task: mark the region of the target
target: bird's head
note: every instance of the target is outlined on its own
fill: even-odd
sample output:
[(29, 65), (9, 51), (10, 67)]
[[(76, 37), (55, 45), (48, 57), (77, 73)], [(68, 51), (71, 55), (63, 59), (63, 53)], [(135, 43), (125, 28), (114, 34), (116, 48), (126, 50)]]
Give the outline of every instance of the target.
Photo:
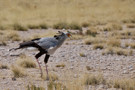
[(66, 35), (67, 37), (71, 37), (71, 35), (72, 37), (71, 32), (67, 31), (67, 32), (58, 31), (59, 34), (62, 35)]
[(67, 31), (65, 34), (68, 36), (66, 37), (71, 37), (71, 35), (72, 37), (71, 32)]

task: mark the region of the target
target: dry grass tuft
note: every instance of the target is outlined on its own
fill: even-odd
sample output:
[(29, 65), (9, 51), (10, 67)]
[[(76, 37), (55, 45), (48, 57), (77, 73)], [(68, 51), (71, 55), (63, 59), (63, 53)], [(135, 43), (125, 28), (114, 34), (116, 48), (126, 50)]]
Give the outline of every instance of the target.
[(94, 44), (93, 47), (93, 49), (104, 49), (104, 46), (106, 45), (102, 44)]
[(56, 67), (60, 67), (64, 68), (65, 66), (65, 64), (59, 64), (57, 65), (56, 66)]
[(125, 46), (127, 47), (131, 47), (129, 48), (135, 49), (135, 43), (126, 43)]
[(82, 27), (77, 23), (73, 22), (69, 24), (65, 22), (60, 22), (58, 23), (53, 25), (53, 28), (56, 29), (70, 29), (77, 30), (81, 30)]
[(87, 30), (85, 34), (88, 35), (95, 37), (97, 37), (95, 36), (99, 33), (97, 33), (97, 29), (93, 27), (89, 27), (89, 29)]
[(0, 32), (0, 40), (2, 45), (6, 45), (7, 41), (11, 40), (14, 41), (19, 41), (20, 40), (20, 36), (19, 35), (16, 31), (6, 30), (7, 31)]
[(34, 34), (30, 39), (40, 38), (43, 37), (51, 37), (57, 34), (56, 33), (56, 32), (49, 30), (50, 31), (40, 34)]
[(82, 36), (84, 35), (75, 34), (73, 36), (72, 34), (71, 40), (78, 40), (86, 37)]
[(78, 30), (82, 30), (81, 24), (80, 26), (79, 24), (75, 22), (71, 22), (73, 23), (69, 24), (69, 29)]
[(84, 75), (84, 85), (94, 85), (105, 84), (106, 82), (106, 80), (104, 79), (102, 74), (95, 75), (91, 75), (87, 74), (88, 75)]
[(90, 26), (90, 23), (86, 22), (83, 22), (82, 25), (82, 27), (86, 27)]
[(22, 67), (27, 68), (36, 68), (36, 64), (35, 63), (32, 59), (31, 57), (26, 56), (22, 56), (17, 60), (17, 64)]
[(102, 44), (100, 43), (106, 43), (106, 40), (104, 38), (98, 37), (89, 37), (85, 39), (84, 38), (84, 43), (88, 45), (95, 44), (100, 44), (98, 43)]
[(135, 24), (128, 24), (127, 27), (130, 28), (135, 28)]
[(0, 35), (0, 46), (6, 46), (7, 45), (7, 41), (5, 41)]
[(18, 78), (21, 77), (27, 76), (26, 70), (24, 68), (17, 66), (12, 65), (11, 69), (14, 75), (14, 77)]
[(9, 69), (8, 65), (2, 64), (0, 64), (0, 69)]
[(116, 23), (110, 23), (106, 25), (103, 30), (106, 31), (118, 30), (122, 30), (123, 29), (121, 25)]
[(47, 90), (67, 90), (67, 89), (62, 83), (58, 82), (56, 82), (50, 81), (47, 86)]
[(64, 22), (60, 22), (58, 23), (53, 25), (53, 28), (56, 29), (69, 29), (69, 24), (68, 24)]
[(86, 68), (88, 71), (93, 69), (89, 66), (86, 66)]
[(120, 35), (119, 35), (121, 39), (126, 39), (130, 38), (132, 38), (130, 37), (135, 35), (135, 32), (127, 30), (122, 30), (124, 31), (120, 32)]
[(85, 57), (87, 56), (83, 53), (79, 53), (79, 54), (81, 57)]
[[(54, 81), (58, 80), (58, 76), (55, 74), (51, 72), (49, 72), (49, 79), (50, 81)], [(43, 80), (47, 80), (47, 77), (45, 73), (42, 77)]]
[(31, 24), (27, 26), (29, 29), (48, 29), (48, 25), (45, 23), (40, 23), (42, 24), (37, 25), (39, 24), (33, 25), (35, 24)]
[(129, 49), (124, 49), (117, 47), (109, 47), (106, 49), (105, 50), (102, 54), (105, 55), (105, 54), (109, 54), (114, 55), (112, 54), (122, 55), (126, 56), (134, 54), (133, 53), (133, 51)]
[(83, 22), (81, 26), (84, 27), (88, 27), (90, 24), (87, 22)]
[(8, 31), (8, 32), (5, 37), (5, 39), (15, 41), (20, 41), (20, 38), (17, 32), (13, 31)]
[(28, 85), (27, 88), (27, 90), (45, 90), (45, 88), (34, 85)]
[(28, 30), (27, 27), (26, 27), (23, 25), (19, 23), (14, 23), (12, 27), (13, 27), (14, 30), (23, 31), (27, 31)]
[(113, 38), (109, 38), (107, 41), (107, 45), (114, 47), (120, 47), (121, 46), (121, 42), (120, 39)]
[(121, 88), (123, 90), (134, 90), (135, 88), (135, 80), (133, 79), (116, 79), (118, 80), (114, 80), (113, 83), (114, 88)]

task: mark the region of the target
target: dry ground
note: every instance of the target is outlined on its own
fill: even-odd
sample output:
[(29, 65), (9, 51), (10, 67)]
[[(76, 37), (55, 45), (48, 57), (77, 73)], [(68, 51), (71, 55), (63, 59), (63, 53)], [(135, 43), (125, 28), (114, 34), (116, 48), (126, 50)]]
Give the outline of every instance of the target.
[[(135, 55), (128, 56), (120, 55), (120, 56), (115, 54), (113, 55), (108, 54), (102, 55), (102, 49), (99, 49), (93, 50), (93, 45), (86, 45), (85, 46), (83, 38), (78, 40), (74, 39), (72, 40), (68, 40), (56, 51), (54, 55), (50, 57), (48, 64), (49, 73), (52, 73), (58, 76), (58, 80), (55, 81), (59, 82), (67, 86), (68, 87), (73, 90), (78, 90), (79, 87), (81, 89), (80, 90), (84, 89), (84, 87), (80, 84), (78, 83), (83, 82), (82, 76), (85, 74), (93, 74), (95, 75), (102, 74), (105, 79), (109, 81), (110, 80), (118, 79), (121, 80), (124, 78), (130, 79), (134, 79), (135, 77), (135, 58), (134, 60)], [(40, 86), (46, 88), (49, 82), (45, 80), (40, 78), (40, 72), (38, 67), (34, 68), (24, 69), (27, 70), (27, 76), (21, 78), (16, 78), (16, 80), (13, 80), (13, 73), (10, 66), (18, 64), (16, 62), (16, 61), (20, 56), (18, 55), (23, 54), (29, 56), (36, 62), (34, 55), (38, 52), (25, 49), (23, 49), (15, 51), (11, 51), (9, 52), (8, 50), (14, 47), (17, 47), (20, 42), (23, 42), (21, 41), (8, 41), (6, 46), (0, 46), (0, 63), (9, 67), (9, 69), (0, 69), (0, 89), (3, 90), (8, 90), (6, 89), (13, 90), (17, 89), (24, 90), (27, 86), (28, 85), (33, 85)], [(56, 34), (57, 30), (49, 29), (47, 30), (35, 30), (33, 33), (33, 30), (23, 31), (17, 31), (17, 32), (21, 38), (27, 39), (34, 35), (35, 38), (37, 34), (52, 32)], [(85, 88), (87, 90), (94, 90), (92, 89), (101, 90), (107, 90), (105, 89), (112, 90), (116, 90), (115, 88), (102, 84), (98, 85), (97, 85), (86, 87)], [(42, 67), (44, 70), (44, 75), (45, 73), (45, 69), (43, 61), (44, 60), (44, 56), (43, 55), (40, 59)], [(131, 40), (132, 41), (131, 39), (127, 39), (127, 41)], [(134, 49), (132, 53), (135, 53)], [(125, 41), (123, 40), (124, 43), (126, 40), (125, 38)], [(125, 27), (124, 24), (123, 27)], [(134, 28), (131, 29), (134, 30)], [(51, 36), (53, 35), (52, 33)], [(60, 66), (63, 65), (65, 66)]]

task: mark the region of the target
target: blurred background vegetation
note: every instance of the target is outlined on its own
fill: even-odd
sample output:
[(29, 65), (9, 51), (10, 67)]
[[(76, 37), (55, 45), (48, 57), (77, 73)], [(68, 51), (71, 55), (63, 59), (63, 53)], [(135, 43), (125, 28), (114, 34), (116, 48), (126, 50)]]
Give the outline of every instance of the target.
[(13, 0), (0, 0), (0, 29), (16, 29), (15, 27), (18, 25), (25, 27), (23, 30), (26, 28), (30, 28), (34, 27), (39, 28), (43, 28), (40, 26), (44, 26), (41, 24), (46, 24), (50, 26), (52, 26), (58, 23), (62, 22), (71, 24), (72, 23), (83, 24), (87, 23), (92, 24), (104, 24), (110, 22), (125, 22), (123, 23), (131, 22), (135, 22), (135, 1), (133, 0)]

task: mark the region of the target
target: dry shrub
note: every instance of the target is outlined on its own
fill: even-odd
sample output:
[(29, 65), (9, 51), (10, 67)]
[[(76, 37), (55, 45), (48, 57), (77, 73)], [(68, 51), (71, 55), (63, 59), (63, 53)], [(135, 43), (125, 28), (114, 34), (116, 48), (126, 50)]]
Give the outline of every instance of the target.
[(12, 65), (11, 69), (14, 75), (14, 77), (18, 78), (21, 77), (27, 76), (26, 70), (24, 68), (17, 66)]
[[(54, 81), (58, 80), (58, 76), (55, 74), (51, 72), (49, 72), (49, 79), (50, 81)], [(45, 73), (42, 77), (42, 79), (47, 80), (47, 75)]]
[(116, 23), (110, 23), (106, 25), (103, 30), (106, 31), (118, 30), (122, 30), (122, 26), (120, 24)]
[(27, 56), (23, 56), (21, 57), (17, 60), (17, 64), (22, 67), (27, 68), (36, 68), (36, 64), (35, 63), (32, 59), (32, 58)]
[(104, 79), (102, 74), (94, 75), (90, 74), (86, 74), (85, 76), (84, 74), (84, 85), (94, 85), (105, 84), (106, 82), (106, 80)]

